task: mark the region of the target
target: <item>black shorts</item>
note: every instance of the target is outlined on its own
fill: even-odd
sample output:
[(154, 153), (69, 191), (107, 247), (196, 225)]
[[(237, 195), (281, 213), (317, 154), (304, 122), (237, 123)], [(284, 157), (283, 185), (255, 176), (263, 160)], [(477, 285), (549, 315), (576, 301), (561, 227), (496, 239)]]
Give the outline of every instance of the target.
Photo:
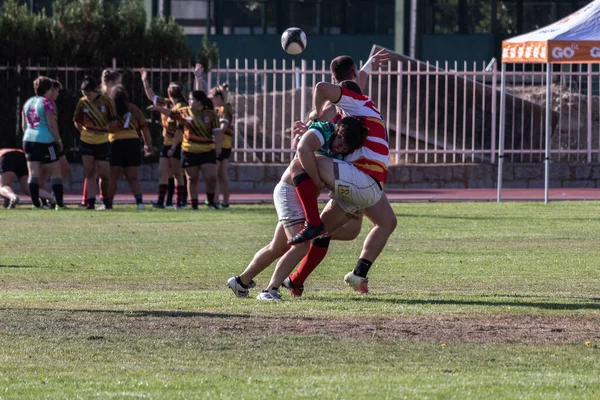
[(58, 146), (56, 142), (48, 143), (29, 142), (25, 141), (23, 144), (23, 149), (25, 153), (27, 161), (32, 162), (40, 162), (46, 164), (52, 163), (58, 161), (59, 157)]
[(140, 139), (122, 139), (120, 140), (116, 140), (111, 143), (111, 155), (110, 164), (111, 166), (130, 167), (137, 167), (141, 165), (141, 143)]
[(7, 172), (12, 172), (19, 178), (28, 175), (28, 170), (24, 153), (17, 151), (13, 151), (6, 153), (0, 157), (0, 174)]
[(79, 149), (81, 156), (93, 156), (95, 161), (111, 161), (111, 146), (109, 142), (98, 144), (91, 144), (81, 141), (80, 142)]
[(181, 165), (184, 168), (196, 166), (200, 166), (204, 164), (216, 164), (217, 159), (215, 149), (210, 151), (201, 153), (193, 153), (182, 151)]
[(181, 160), (181, 144), (179, 144), (175, 149), (173, 153), (173, 156), (171, 157), (168, 156), (168, 152), (171, 148), (171, 146), (169, 145), (163, 145), (160, 153), (160, 157), (163, 158), (173, 158), (179, 160)]
[(228, 160), (231, 154), (231, 148), (226, 148), (228, 149), (221, 149), (221, 152), (217, 159), (218, 159), (218, 161)]

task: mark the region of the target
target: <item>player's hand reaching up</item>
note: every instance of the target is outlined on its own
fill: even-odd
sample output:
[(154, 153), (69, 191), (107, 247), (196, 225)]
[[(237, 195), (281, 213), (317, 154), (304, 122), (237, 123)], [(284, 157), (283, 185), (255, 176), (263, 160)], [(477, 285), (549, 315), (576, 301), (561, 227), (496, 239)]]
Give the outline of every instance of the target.
[(142, 81), (147, 81), (148, 77), (148, 72), (145, 68), (141, 68), (140, 70), (141, 76)]
[(389, 54), (386, 49), (381, 49), (381, 50), (372, 56), (373, 60), (372, 68), (374, 69), (378, 69), (387, 66), (390, 59)]
[(199, 63), (197, 63), (194, 70), (194, 73), (196, 77), (200, 78), (204, 72), (204, 70), (203, 66)]

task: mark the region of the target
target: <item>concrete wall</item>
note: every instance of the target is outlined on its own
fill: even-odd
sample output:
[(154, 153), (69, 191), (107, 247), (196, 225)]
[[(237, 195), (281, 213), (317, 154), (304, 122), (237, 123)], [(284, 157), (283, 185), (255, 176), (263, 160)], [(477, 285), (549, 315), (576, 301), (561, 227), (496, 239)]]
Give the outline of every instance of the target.
[[(496, 188), (497, 166), (485, 164), (447, 164), (445, 165), (411, 165), (390, 167), (387, 187), (402, 189), (463, 188)], [(233, 192), (263, 192), (272, 191), (287, 165), (255, 165), (242, 164), (230, 166), (230, 179)], [(600, 188), (600, 164), (592, 165), (568, 164), (551, 164), (550, 188)], [(544, 188), (544, 164), (507, 164), (504, 170), (504, 188)], [(157, 164), (144, 164), (140, 169), (140, 176), (145, 191), (156, 191), (158, 179)], [(73, 164), (71, 175), (67, 183), (67, 190), (80, 190), (82, 186), (82, 169), (80, 164)], [(128, 190), (127, 182), (123, 178), (119, 183), (120, 190)]]

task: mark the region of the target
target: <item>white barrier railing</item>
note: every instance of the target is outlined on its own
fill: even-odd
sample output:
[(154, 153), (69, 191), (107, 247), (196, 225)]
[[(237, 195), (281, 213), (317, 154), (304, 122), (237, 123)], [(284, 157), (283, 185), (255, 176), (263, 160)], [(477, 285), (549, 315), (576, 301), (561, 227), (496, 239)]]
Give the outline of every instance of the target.
[[(463, 64), (453, 63), (429, 64), (411, 61), (390, 63), (386, 69), (372, 72), (365, 89), (379, 108), (390, 132), (390, 163), (497, 163), (498, 108), (500, 97), (500, 74), (496, 67), (486, 71), (485, 63)], [(207, 73), (205, 85), (209, 88), (224, 81), (230, 84), (230, 99), (235, 113), (234, 162), (287, 163), (291, 158), (292, 125), (294, 121), (304, 119), (312, 107), (312, 88), (320, 81), (332, 81), (326, 61), (264, 60), (231, 60), (227, 59)], [(552, 82), (553, 104), (552, 161), (600, 163), (600, 101), (598, 97), (598, 73), (589, 65), (584, 67), (572, 66), (555, 73)], [(507, 73), (507, 92), (511, 94), (507, 101), (506, 136), (505, 156), (509, 162), (542, 162), (544, 150), (544, 126), (545, 76), (543, 71), (515, 71)], [(180, 65), (149, 68), (151, 85), (157, 93), (164, 93), (170, 81), (181, 81), (191, 86), (193, 79), (193, 65)], [(67, 89), (77, 91), (85, 70), (75, 66), (55, 67), (28, 65), (22, 69), (32, 76), (54, 71)], [(124, 68), (125, 85), (131, 87), (132, 101), (144, 104), (138, 68)]]

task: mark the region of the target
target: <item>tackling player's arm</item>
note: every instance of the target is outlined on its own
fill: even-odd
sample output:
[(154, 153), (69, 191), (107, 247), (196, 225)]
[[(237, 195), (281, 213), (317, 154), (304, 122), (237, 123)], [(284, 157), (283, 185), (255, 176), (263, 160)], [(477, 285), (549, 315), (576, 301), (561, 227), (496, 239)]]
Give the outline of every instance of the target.
[(317, 134), (310, 130), (308, 130), (302, 137), (298, 145), (298, 157), (302, 166), (305, 171), (313, 181), (318, 188), (324, 186), (319, 173), (315, 151), (319, 150), (323, 145)]
[(316, 116), (320, 118), (323, 114), (323, 108), (326, 102), (337, 103), (341, 99), (342, 95), (342, 88), (334, 84), (324, 82), (320, 82), (316, 85), (313, 100), (314, 109)]

